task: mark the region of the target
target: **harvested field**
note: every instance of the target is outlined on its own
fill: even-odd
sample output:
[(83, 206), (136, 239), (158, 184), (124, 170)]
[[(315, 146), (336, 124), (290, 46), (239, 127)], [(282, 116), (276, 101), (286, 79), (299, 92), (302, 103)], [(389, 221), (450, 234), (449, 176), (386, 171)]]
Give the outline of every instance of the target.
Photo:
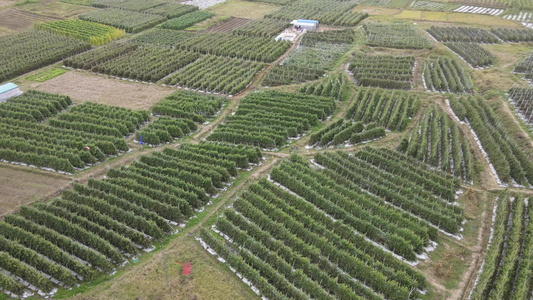
[(0, 27), (4, 27), (11, 30), (20, 31), (27, 29), (34, 25), (36, 23), (44, 22), (48, 21), (57, 20), (57, 18), (50, 17), (29, 12), (13, 8), (9, 8), (0, 12)]
[(224, 33), (230, 33), (234, 30), (252, 21), (252, 19), (241, 18), (233, 17), (229, 18), (231, 19), (226, 20), (215, 25), (207, 29), (207, 31), (211, 32)]
[(67, 95), (77, 102), (91, 101), (92, 102), (134, 109), (148, 109), (154, 104), (161, 99), (176, 91), (176, 89), (155, 85), (151, 85), (108, 78), (104, 76), (73, 71), (71, 71), (42, 83), (32, 84), (24, 89), (31, 88), (42, 91)]
[(0, 216), (13, 212), (18, 206), (29, 204), (36, 201), (40, 201), (45, 198), (53, 196), (57, 192), (62, 189), (70, 183), (70, 179), (67, 175), (62, 175), (36, 169), (4, 163), (0, 163), (0, 197)]

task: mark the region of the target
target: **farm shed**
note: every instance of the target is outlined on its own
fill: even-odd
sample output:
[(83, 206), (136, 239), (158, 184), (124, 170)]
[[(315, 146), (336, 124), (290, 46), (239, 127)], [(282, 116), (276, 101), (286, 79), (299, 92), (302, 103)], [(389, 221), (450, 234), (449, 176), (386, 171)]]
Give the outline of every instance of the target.
[(304, 29), (308, 31), (317, 31), (319, 26), (319, 22), (317, 20), (313, 20), (297, 19), (299, 20), (294, 20), (290, 23), (297, 29)]
[(6, 83), (8, 84), (1, 85), (0, 88), (0, 103), (3, 102), (12, 97), (18, 96), (22, 94), (22, 93), (17, 85), (13, 83)]

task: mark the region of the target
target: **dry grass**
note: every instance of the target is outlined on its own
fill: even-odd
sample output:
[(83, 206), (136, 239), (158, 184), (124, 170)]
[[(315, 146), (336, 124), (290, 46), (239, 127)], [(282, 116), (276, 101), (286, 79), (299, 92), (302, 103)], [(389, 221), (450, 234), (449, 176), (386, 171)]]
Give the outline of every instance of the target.
[(263, 18), (263, 16), (276, 10), (281, 7), (275, 5), (257, 2), (252, 2), (236, 0), (229, 0), (227, 1), (207, 9), (206, 10), (217, 14), (223, 16), (230, 16), (243, 18), (258, 19)]
[[(72, 299), (167, 299), (260, 299), (235, 275), (201, 247), (199, 243), (189, 236), (184, 236), (172, 241), (165, 251), (166, 262), (169, 281), (172, 292), (172, 297), (170, 297), (168, 287), (166, 283), (162, 255), (160, 250), (149, 259), (144, 260), (134, 267), (130, 267), (119, 277), (100, 285), (89, 292), (79, 296), (74, 296)], [(182, 266), (176, 262), (192, 262), (193, 267), (191, 275), (181, 275)]]
[(4, 163), (0, 163), (0, 216), (14, 211), (17, 207), (35, 202), (52, 196), (69, 184), (71, 180), (68, 176), (53, 173), (37, 169)]
[(135, 109), (149, 109), (157, 102), (177, 90), (173, 88), (152, 84), (145, 84), (110, 78), (106, 76), (94, 74), (87, 72), (70, 71), (59, 76), (41, 83), (36, 83), (23, 81), (21, 87), (25, 90), (30, 88), (42, 91), (67, 95), (77, 102), (82, 102), (89, 101), (104, 104), (118, 106)]

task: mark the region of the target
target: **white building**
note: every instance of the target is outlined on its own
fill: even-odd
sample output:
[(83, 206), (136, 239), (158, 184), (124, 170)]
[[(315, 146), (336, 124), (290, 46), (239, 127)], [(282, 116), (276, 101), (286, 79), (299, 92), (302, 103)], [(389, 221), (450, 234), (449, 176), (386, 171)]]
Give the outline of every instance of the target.
[(302, 30), (313, 31), (317, 31), (319, 27), (319, 21), (315, 20), (311, 20), (299, 19), (297, 20), (293, 20), (291, 23), (295, 29)]
[(0, 88), (0, 103), (3, 102), (12, 97), (18, 96), (22, 94), (22, 93), (17, 85), (13, 83), (6, 83), (8, 84), (1, 85)]

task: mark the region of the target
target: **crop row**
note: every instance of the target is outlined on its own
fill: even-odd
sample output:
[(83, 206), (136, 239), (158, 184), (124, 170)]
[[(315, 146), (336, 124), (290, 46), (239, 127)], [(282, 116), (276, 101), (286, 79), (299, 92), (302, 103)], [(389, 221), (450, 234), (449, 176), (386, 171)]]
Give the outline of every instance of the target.
[[(234, 204), (234, 210), (225, 211), (225, 217), (219, 219), (216, 225), (217, 232), (222, 232), (231, 245), (229, 250), (211, 230), (202, 231), (201, 238), (233, 267), (259, 288), (262, 296), (300, 299), (337, 297), (341, 299), (400, 299), (417, 298), (419, 290), (424, 288), (425, 282), (423, 276), (395, 258), (390, 254), (366, 239), (372, 239), (372, 229), (377, 225), (382, 233), (380, 243), (390, 246), (403, 244), (400, 236), (413, 238), (421, 246), (430, 235), (420, 227), (428, 224), (388, 205), (378, 197), (365, 193), (339, 173), (329, 170), (319, 171), (308, 166), (309, 162), (297, 156), (292, 156), (290, 162), (286, 162), (272, 170), (272, 179), (288, 188), (289, 192), (264, 179), (250, 186)], [(253, 276), (254, 272), (258, 272), (271, 284), (266, 285)], [(341, 225), (336, 224), (329, 216), (342, 221)], [(418, 234), (425, 237), (420, 240)]]
[(251, 61), (235, 58), (219, 57), (211, 55), (204, 55), (199, 59), (190, 64), (165, 78), (162, 82), (169, 85), (175, 85), (186, 88), (203, 91), (234, 95), (245, 89), (253, 80), (258, 72), (264, 68), (264, 64), (260, 62)]
[(445, 45), (458, 55), (464, 59), (471, 67), (475, 68), (479, 68), (488, 67), (494, 64), (495, 59), (493, 55), (487, 50), (478, 44), (473, 43), (455, 42), (450, 43), (446, 43)]
[(101, 45), (125, 35), (125, 31), (120, 29), (105, 25), (81, 20), (62, 20), (60, 21), (54, 21), (36, 25), (37, 29), (44, 30), (89, 42), (94, 45)]
[(434, 91), (454, 93), (472, 93), (474, 88), (472, 81), (468, 73), (457, 60), (444, 57), (439, 57), (435, 60), (428, 59), (425, 63), (423, 76), (426, 89), (430, 91)]
[(286, 59), (283, 61), (283, 65), (292, 65), (300, 67), (326, 71), (334, 69), (338, 64), (341, 58), (352, 46), (348, 44), (331, 44), (323, 42), (318, 42), (310, 46), (301, 46), (290, 52)]
[(533, 80), (533, 52), (528, 54), (527, 54), (525, 58), (523, 60), (519, 61), (517, 65), (514, 70), (514, 72), (522, 74), (524, 74), (526, 79)]
[(400, 56), (374, 55), (356, 54), (353, 60), (348, 67), (348, 70), (352, 73), (358, 84), (365, 86), (369, 86), (396, 89), (411, 89), (412, 87), (413, 74), (415, 66), (415, 58), (412, 56)]
[(159, 46), (173, 47), (180, 42), (192, 37), (194, 33), (182, 31), (179, 31), (168, 29), (155, 28), (137, 35), (130, 40), (131, 43), (140, 44), (153, 44)]
[(345, 116), (345, 120), (361, 121), (365, 124), (374, 123), (391, 131), (403, 131), (417, 112), (420, 106), (420, 99), (410, 93), (399, 91), (390, 91), (379, 89), (360, 89), (357, 94), (353, 102), (349, 107)]
[(337, 75), (331, 75), (321, 82), (317, 83), (307, 84), (300, 89), (300, 92), (305, 94), (318, 96), (331, 97), (336, 100), (343, 101), (349, 97), (348, 84), (342, 73)]
[(463, 97), (459, 99), (450, 99), (451, 107), (458, 118), (462, 121), (468, 121), (470, 127), (476, 134), (486, 154), (489, 161), (492, 165), (502, 183), (507, 184), (513, 181), (519, 184), (533, 183), (533, 163), (529, 157), (529, 151), (522, 149), (503, 126), (491, 107), (486, 102), (482, 97)]
[(92, 4), (93, 7), (100, 8), (115, 8), (140, 12), (145, 11), (152, 8), (157, 7), (166, 3), (166, 1), (160, 1), (158, 0), (154, 1), (132, 0), (95, 0)]
[(119, 9), (106, 9), (97, 10), (78, 16), (82, 20), (89, 21), (103, 24), (123, 29), (128, 33), (136, 33), (155, 26), (167, 20), (164, 16), (157, 15)]
[(386, 134), (385, 128), (377, 126), (377, 122), (370, 123), (365, 126), (362, 121), (356, 122), (348, 121), (344, 119), (339, 119), (339, 120), (312, 134), (308, 143), (310, 145), (316, 145), (320, 147), (335, 146), (346, 143), (351, 145), (374, 140), (384, 137)]
[(508, 193), (502, 192), (496, 202), (496, 207), (490, 243), (475, 285), (468, 299), (499, 299), (506, 297), (513, 299), (527, 299), (531, 294), (530, 284), (533, 272), (533, 223), (529, 217), (533, 208), (533, 201), (527, 200), (521, 195), (511, 201)]
[(377, 47), (386, 47), (404, 49), (422, 49), (426, 48), (430, 49), (433, 47), (432, 43), (418, 32), (411, 24), (401, 23), (397, 23), (383, 24), (375, 22), (366, 22), (363, 26), (367, 38), (366, 43), (367, 45)]
[(514, 104), (515, 109), (518, 115), (529, 125), (533, 125), (533, 88), (525, 87), (519, 88), (521, 87), (514, 87), (509, 90), (509, 97), (510, 101)]
[(178, 150), (171, 149), (149, 156), (142, 156), (130, 166), (110, 169), (105, 180), (89, 179), (88, 185), (73, 183), (73, 189), (62, 192), (60, 198), (30, 206), (23, 206), (16, 214), (6, 215), (0, 223), (0, 267), (10, 272), (14, 277), (1, 276), (0, 289), (20, 296), (27, 288), (19, 285), (23, 281), (48, 294), (59, 283), (66, 287), (72, 287), (83, 281), (93, 280), (103, 273), (108, 274), (119, 268), (127, 256), (136, 255), (176, 229), (172, 226), (191, 217), (196, 209), (207, 204), (213, 196), (236, 176), (237, 168), (248, 168), (251, 163), (258, 163), (262, 156), (256, 149), (221, 145), (200, 144), (184, 146)]
[(274, 149), (286, 144), (288, 138), (295, 138), (316, 125), (320, 119), (324, 120), (332, 113), (336, 102), (331, 98), (320, 97), (289, 93), (271, 91), (248, 94), (241, 102), (235, 114), (226, 118), (224, 123), (218, 126), (216, 130), (207, 139), (211, 141), (215, 141), (258, 146), (265, 148)]
[(519, 28), (491, 28), (490, 32), (495, 35), (500, 39), (507, 42), (533, 42), (533, 30), (529, 29)]
[(261, 85), (269, 87), (274, 86), (296, 84), (304, 82), (309, 81), (320, 79), (324, 75), (324, 71), (320, 70), (296, 66), (294, 65), (274, 65), (262, 80)]
[(339, 30), (334, 30), (319, 32), (315, 32), (311, 31), (306, 33), (302, 38), (300, 42), (300, 46), (313, 46), (317, 43), (338, 44), (353, 44), (355, 41), (355, 33), (354, 29), (350, 28), (349, 29)]
[(460, 132), (455, 122), (445, 115), (443, 111), (435, 106), (431, 110), (427, 110), (420, 120), (411, 132), (404, 136), (397, 148), (400, 152), (416, 158), (438, 168), (443, 171), (454, 175), (462, 179), (466, 182), (472, 182), (472, 160), (469, 143)]
[[(148, 119), (148, 114), (127, 109), (90, 103), (73, 106), (64, 111), (72, 102), (68, 97), (32, 91), (28, 91), (21, 96), (10, 99), (0, 105), (2, 135), (0, 137), (0, 158), (6, 161), (21, 163), (73, 173), (76, 168), (84, 168), (88, 165), (105, 160), (106, 155), (116, 155), (121, 151), (127, 151), (128, 147), (124, 139), (124, 135), (129, 135), (142, 123)], [(47, 123), (39, 123), (45, 119), (49, 119)]]
[(22, 33), (0, 37), (0, 47), (2, 50), (0, 53), (0, 82), (23, 74), (47, 65), (54, 63), (70, 56), (90, 49), (90, 44), (57, 34), (34, 30)]
[(317, 20), (322, 24), (336, 26), (354, 27), (361, 21), (369, 15), (366, 13), (359, 13), (350, 11), (356, 6), (357, 1), (342, 1), (335, 0), (326, 2), (314, 0), (297, 0), (299, 1), (294, 1), (278, 10), (264, 16), (266, 17), (288, 21), (300, 18), (301, 19), (310, 19)]
[(202, 11), (199, 10), (170, 20), (162, 24), (161, 26), (163, 29), (167, 29), (180, 30), (185, 29), (197, 23), (201, 22), (210, 18), (214, 16), (214, 13), (210, 12)]
[(499, 39), (486, 29), (470, 27), (444, 27), (432, 26), (426, 31), (431, 35), (440, 42), (467, 42), (482, 43), (487, 44), (498, 43)]
[(256, 19), (244, 25), (239, 27), (232, 32), (234, 34), (247, 36), (254, 37), (264, 37), (271, 38), (275, 36), (289, 26), (288, 22), (282, 20), (270, 19)]

